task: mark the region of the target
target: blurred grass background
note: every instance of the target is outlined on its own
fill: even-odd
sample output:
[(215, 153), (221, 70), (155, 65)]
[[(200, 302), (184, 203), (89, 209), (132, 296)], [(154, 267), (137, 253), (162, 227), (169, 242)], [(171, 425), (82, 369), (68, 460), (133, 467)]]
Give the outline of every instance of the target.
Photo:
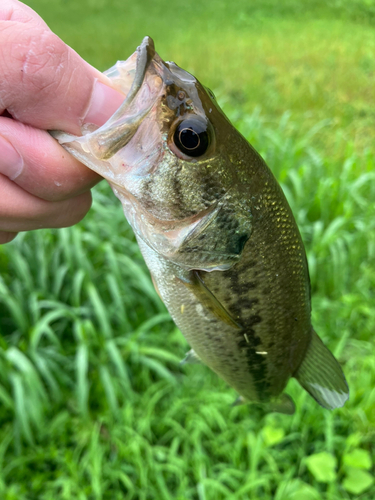
[(219, 101), (236, 126), (262, 154), (281, 183), (296, 216), (306, 246), (312, 282), (314, 327), (342, 363), (351, 387), (351, 398), (344, 408), (331, 412), (321, 409), (292, 379), (287, 390), (296, 401), (297, 411), (293, 417), (263, 413), (254, 407), (231, 407), (235, 393), (203, 366), (178, 367), (187, 347), (156, 294), (119, 204), (104, 182), (95, 188), (93, 209), (79, 226), (57, 231), (40, 231), (19, 235), (15, 241), (0, 248), (0, 498), (6, 500), (152, 500), (217, 500), (224, 499), (326, 500), (374, 499), (375, 383), (374, 331), (375, 327), (375, 165), (374, 154), (375, 118), (374, 82), (375, 66), (375, 0), (247, 0), (227, 1), (115, 0), (30, 0), (25, 2), (37, 11), (63, 40), (101, 71), (129, 56), (147, 33), (154, 38), (158, 53), (166, 60), (173, 60), (214, 90)]

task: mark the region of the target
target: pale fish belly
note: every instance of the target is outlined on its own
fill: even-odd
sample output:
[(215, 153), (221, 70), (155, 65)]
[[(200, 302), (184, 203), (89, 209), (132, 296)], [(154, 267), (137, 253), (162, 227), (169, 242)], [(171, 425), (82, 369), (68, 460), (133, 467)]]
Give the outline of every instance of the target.
[(164, 302), (174, 321), (203, 363), (214, 371), (240, 394), (247, 399), (260, 402), (263, 398), (256, 389), (246, 354), (240, 347), (239, 338), (244, 336), (241, 332), (218, 319), (198, 301), (196, 297), (183, 283), (180, 278), (185, 271), (180, 267), (163, 258), (139, 239), (138, 242), (143, 255)]

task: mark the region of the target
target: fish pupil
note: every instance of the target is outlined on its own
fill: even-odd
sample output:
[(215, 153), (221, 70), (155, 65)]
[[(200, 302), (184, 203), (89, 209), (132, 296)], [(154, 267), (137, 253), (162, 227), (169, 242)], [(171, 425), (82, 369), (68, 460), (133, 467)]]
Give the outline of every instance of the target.
[(180, 143), (186, 148), (184, 149), (193, 150), (199, 147), (200, 142), (200, 138), (198, 134), (193, 130), (188, 128), (186, 128), (180, 131), (179, 137)]
[(181, 152), (189, 156), (196, 157), (203, 155), (206, 151), (209, 145), (210, 141), (209, 135), (207, 129), (207, 124), (203, 119), (197, 118), (189, 118), (180, 122), (177, 127), (174, 134), (174, 142), (175, 144)]

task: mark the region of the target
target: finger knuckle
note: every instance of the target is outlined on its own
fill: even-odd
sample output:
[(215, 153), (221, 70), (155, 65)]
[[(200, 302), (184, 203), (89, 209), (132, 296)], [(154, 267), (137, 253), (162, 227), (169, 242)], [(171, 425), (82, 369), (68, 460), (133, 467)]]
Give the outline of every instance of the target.
[(57, 36), (47, 30), (42, 30), (40, 36), (31, 38), (28, 45), (24, 47), (21, 62), (21, 68), (22, 78), (25, 84), (30, 86), (37, 92), (53, 91), (60, 85), (67, 56), (67, 52), (63, 43)]
[(0, 37), (1, 52), (0, 57), (0, 66), (5, 76), (2, 86), (7, 86), (4, 93), (8, 101), (6, 107), (11, 109), (14, 99), (20, 100), (19, 89), (23, 88), (26, 94), (33, 93), (37, 101), (40, 94), (56, 92), (59, 87), (64, 76), (64, 71), (69, 55), (69, 51), (66, 45), (56, 35), (46, 28), (40, 27), (27, 30), (22, 22), (18, 26), (1, 30)]

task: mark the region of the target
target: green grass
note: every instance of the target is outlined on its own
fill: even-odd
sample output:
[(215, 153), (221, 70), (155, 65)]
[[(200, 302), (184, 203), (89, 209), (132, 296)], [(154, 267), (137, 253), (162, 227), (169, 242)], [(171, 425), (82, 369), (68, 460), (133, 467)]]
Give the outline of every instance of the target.
[(127, 58), (135, 49), (145, 35), (153, 36), (158, 54), (167, 60), (173, 60), (192, 73), (222, 97), (221, 101), (250, 113), (259, 105), (266, 117), (280, 116), (286, 111), (291, 111), (304, 136), (318, 121), (330, 119), (329, 128), (316, 137), (316, 141), (331, 159), (331, 139), (338, 133), (344, 134), (344, 141), (352, 140), (357, 148), (373, 148), (374, 138), (375, 102), (373, 96), (373, 76), (375, 69), (375, 41), (373, 33), (373, 24), (375, 20), (375, 2), (371, 0), (266, 0), (207, 1), (187, 0), (183, 3), (169, 0), (86, 0), (78, 2), (74, 0), (29, 0), (27, 4), (36, 8), (54, 30), (92, 64), (102, 70), (107, 69), (118, 59)]
[(203, 7), (192, 1), (167, 7), (166, 1), (150, 2), (42, 0), (27, 2), (44, 16), (54, 30), (100, 70), (129, 55), (145, 34), (151, 34), (162, 57), (175, 60), (214, 89), (234, 123), (267, 160), (285, 190), (302, 233), (308, 255), (313, 293), (313, 320), (317, 331), (343, 364), (351, 390), (350, 400), (342, 409), (332, 412), (321, 409), (292, 379), (287, 389), (297, 404), (296, 415), (265, 414), (253, 407), (230, 407), (236, 393), (203, 366), (180, 367), (178, 363), (188, 348), (157, 296), (119, 204), (106, 184), (95, 187), (93, 208), (81, 224), (69, 229), (25, 233), (0, 250), (0, 498), (6, 500), (168, 500), (227, 500), (269, 499), (282, 500), (372, 500), (375, 496), (374, 474), (375, 410), (375, 373), (374, 342), (375, 320), (375, 216), (374, 103), (370, 88), (375, 42), (371, 26), (375, 10), (373, 1), (292, 2), (238, 2), (236, 9), (225, 2), (205, 2)]

